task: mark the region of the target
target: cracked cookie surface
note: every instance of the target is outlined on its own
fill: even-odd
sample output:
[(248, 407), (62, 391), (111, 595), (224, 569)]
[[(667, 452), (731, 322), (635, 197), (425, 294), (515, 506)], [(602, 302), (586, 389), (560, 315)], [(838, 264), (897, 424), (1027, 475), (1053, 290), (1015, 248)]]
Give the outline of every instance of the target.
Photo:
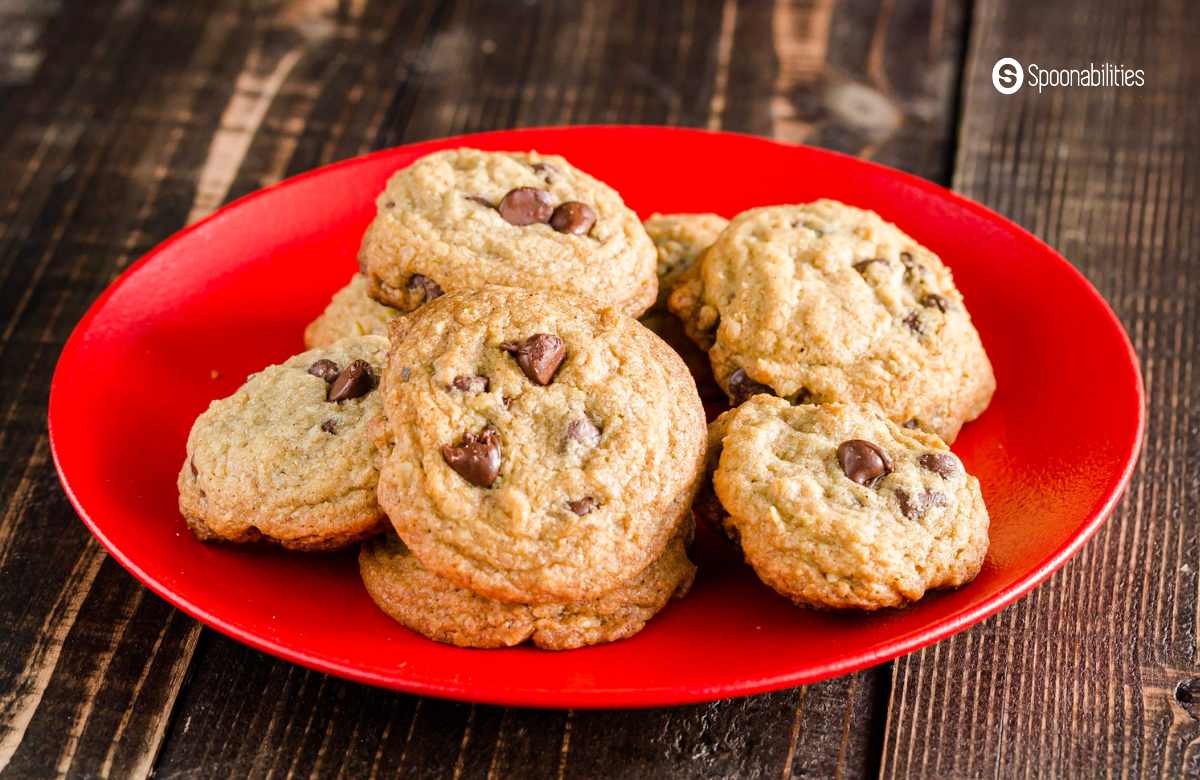
[(633, 579), (590, 601), (533, 605), (507, 603), (483, 597), (427, 570), (393, 532), (363, 544), (359, 557), (360, 574), (371, 597), (382, 610), (399, 623), (433, 640), (465, 647), (508, 647), (528, 641), (543, 649), (562, 650), (624, 639), (637, 633), (674, 597), (682, 597), (690, 586), (696, 569), (686, 554), (686, 533), (677, 534), (668, 544), (664, 552)]
[(656, 300), (655, 249), (636, 214), (626, 207), (615, 190), (576, 168), (560, 157), (529, 152), (489, 152), (462, 148), (432, 153), (395, 173), (377, 200), (377, 215), (365, 233), (359, 255), (360, 265), (371, 281), (371, 297), (403, 311), (410, 311), (443, 293), (496, 285), (583, 295), (637, 317)]
[(810, 204), (762, 207), (737, 216), (672, 291), (668, 306), (684, 320), (690, 336), (708, 350), (715, 377), (735, 404), (756, 393), (770, 393), (796, 401), (874, 403), (895, 421), (931, 430), (952, 442), (963, 423), (983, 413), (996, 386), (991, 366), (950, 272), (938, 257), (874, 213), (824, 199)]
[(298, 550), (332, 550), (365, 538), (385, 527), (385, 519), (377, 501), (378, 457), (373, 429), (382, 413), (381, 395), (373, 384), (385, 365), (388, 343), (385, 337), (370, 335), (343, 339), (327, 347), (310, 350), (250, 376), (234, 395), (213, 402), (196, 420), (188, 437), (186, 458), (178, 478), (180, 509), (193, 532), (201, 539), (240, 542), (265, 540)]
[(838, 404), (793, 406), (781, 399), (759, 394), (713, 422), (713, 446), (720, 449), (713, 481), (731, 538), (738, 540), (747, 561), (766, 584), (798, 604), (824, 608), (874, 609), (901, 606), (921, 598), (928, 589), (959, 586), (975, 578), (988, 548), (988, 517), (977, 480), (935, 434), (902, 428), (870, 408)]
[(575, 297), (493, 287), (478, 291), (447, 295), (391, 323), (391, 354), (382, 389), (387, 423), (379, 497), (397, 532), (426, 568), (456, 584), (498, 600), (528, 604), (592, 599), (626, 581), (657, 557), (685, 518), (701, 472), (706, 434), (703, 411), (694, 383), (681, 359), (652, 332), (613, 309), (596, 310)]
[(370, 334), (387, 336), (387, 322), (401, 314), (396, 309), (377, 302), (368, 295), (369, 283), (366, 277), (357, 273), (347, 285), (336, 292), (324, 312), (307, 326), (304, 335), (306, 348), (311, 348), (327, 346), (343, 338)]

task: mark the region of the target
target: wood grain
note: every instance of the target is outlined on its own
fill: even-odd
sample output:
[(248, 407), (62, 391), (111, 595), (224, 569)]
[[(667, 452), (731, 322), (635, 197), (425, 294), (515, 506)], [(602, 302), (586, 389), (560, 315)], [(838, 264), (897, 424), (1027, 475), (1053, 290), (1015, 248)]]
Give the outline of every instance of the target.
[(200, 627), (144, 590), (104, 554), (75, 517), (53, 474), (44, 426), (47, 385), (61, 344), (88, 304), (124, 266), (171, 233), (228, 200), (303, 170), (374, 148), (460, 132), (525, 125), (591, 122), (670, 123), (756, 132), (874, 157), (943, 182), (949, 178), (956, 86), (967, 17), (961, 2), (813, 2), (393, 3), (382, 0), (254, 0), (190, 3), (102, 0), (47, 5), (14, 1), (0, 5), (0, 356), (19, 370), (0, 373), (0, 626), (0, 772), (9, 776), (263, 774), (480, 776), (833, 775), (874, 773), (890, 679), (887, 667), (773, 695), (676, 709), (626, 712), (553, 712), (470, 706), (387, 693), (320, 675), (261, 655)]
[[(1080, 555), (1029, 597), (974, 629), (896, 662), (883, 764), (887, 776), (1125, 776), (1200, 776), (1200, 713), (1177, 693), (1177, 685), (1200, 675), (1196, 643), (1200, 458), (1200, 388), (1195, 379), (1200, 281), (1195, 259), (1200, 236), (1194, 205), (1200, 180), (1199, 115), (1190, 101), (1200, 70), (1191, 42), (1200, 30), (1200, 15), (1193, 3), (1021, 4), (990, 0), (976, 4), (954, 188), (1001, 211), (1046, 240), (1085, 272), (1120, 315), (1142, 360), (1149, 410), (1145, 447), (1132, 484), (1113, 516)], [(1029, 89), (1005, 98), (991, 86), (991, 66), (1001, 55), (1056, 68), (1106, 60), (1146, 69), (1146, 85), (1140, 89)]]

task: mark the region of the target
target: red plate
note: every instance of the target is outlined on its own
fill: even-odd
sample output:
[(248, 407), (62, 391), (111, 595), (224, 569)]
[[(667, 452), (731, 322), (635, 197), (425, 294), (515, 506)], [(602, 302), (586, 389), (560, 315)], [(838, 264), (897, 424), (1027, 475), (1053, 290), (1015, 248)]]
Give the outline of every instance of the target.
[[(1143, 392), (1135, 355), (1116, 317), (1086, 280), (1046, 244), (994, 213), (925, 181), (843, 155), (745, 136), (653, 127), (580, 127), (498, 132), (411, 145), (332, 165), (251, 195), (168, 240), (129, 269), (94, 304), (66, 344), (51, 387), (49, 422), (54, 458), (64, 487), (85, 523), (115, 558), (157, 594), (216, 629), (259, 649), (312, 668), (376, 685), (423, 694), (492, 703), (565, 707), (665, 705), (760, 692), (819, 680), (885, 661), (960, 631), (1025, 594), (1075, 552), (1108, 515), (1131, 474), (1143, 428)], [(561, 654), (530, 649), (466, 650), (437, 644), (397, 626), (374, 607), (358, 580), (353, 554), (305, 556), (260, 548), (203, 545), (192, 538), (177, 510), (175, 480), (191, 423), (212, 399), (231, 394), (247, 374), (302, 350), (302, 328), (352, 274), (360, 236), (374, 212), (373, 199), (392, 171), (433, 150), (461, 145), (558, 153), (616, 187), (637, 212), (714, 211), (730, 216), (749, 207), (830, 197), (875, 210), (939, 254), (952, 268), (994, 364), (999, 389), (987, 414), (965, 428), (954, 449), (980, 481), (992, 518), (991, 550), (977, 581), (955, 592), (933, 595), (910, 609), (867, 616), (820, 614), (796, 608), (763, 586), (727, 549), (709, 537), (697, 545), (700, 573), (690, 596), (672, 604), (636, 638)]]

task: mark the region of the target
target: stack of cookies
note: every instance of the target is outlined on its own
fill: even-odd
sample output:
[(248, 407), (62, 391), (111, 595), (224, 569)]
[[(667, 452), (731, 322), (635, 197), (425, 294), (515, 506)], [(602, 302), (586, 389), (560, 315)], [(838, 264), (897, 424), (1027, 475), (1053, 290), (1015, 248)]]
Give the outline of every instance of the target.
[[(825, 608), (900, 607), (932, 588), (961, 585), (975, 576), (987, 546), (987, 516), (977, 482), (944, 444), (987, 405), (995, 385), (988, 360), (949, 272), (937, 257), (876, 215), (831, 201), (754, 209), (728, 221), (713, 214), (655, 215), (643, 224), (612, 189), (558, 157), (458, 149), (428, 155), (391, 177), (359, 249), (360, 270), (304, 332), (308, 351), (252, 376), (232, 397), (215, 401), (193, 426), (179, 478), (180, 509), (196, 537), (229, 542), (269, 541), (300, 552), (359, 546), (359, 569), (369, 595), (394, 620), (432, 639), (474, 648), (529, 642), (553, 650), (630, 637), (692, 583), (693, 508), (732, 539), (764, 582), (799, 604)], [(700, 392), (734, 406), (707, 426)]]

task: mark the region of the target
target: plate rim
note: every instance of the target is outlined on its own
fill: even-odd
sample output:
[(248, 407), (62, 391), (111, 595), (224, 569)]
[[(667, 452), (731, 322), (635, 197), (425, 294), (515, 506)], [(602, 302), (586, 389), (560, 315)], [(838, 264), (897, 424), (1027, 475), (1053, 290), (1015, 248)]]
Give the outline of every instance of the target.
[[(94, 300), (69, 334), (57, 359), (49, 390), (47, 426), (51, 456), (60, 484), (80, 519), (109, 555), (153, 593), (201, 623), (256, 650), (320, 672), (390, 690), (451, 700), (506, 706), (595, 709), (615, 707), (638, 708), (678, 705), (749, 696), (844, 675), (903, 656), (949, 637), (993, 615), (1028, 594), (1076, 554), (1110, 516), (1128, 486), (1141, 453), (1146, 423), (1146, 397), (1141, 365), (1126, 329), (1106, 300), (1081, 271), (1040, 238), (998, 212), (927, 179), (869, 160), (821, 147), (786, 142), (746, 133), (658, 125), (587, 124), (537, 126), (461, 134), (394, 146), (334, 162), (289, 177), (235, 199), (204, 218), (173, 233), (123, 270)], [(1014, 581), (977, 604), (932, 624), (915, 628), (881, 643), (878, 647), (802, 670), (746, 680), (742, 682), (568, 691), (525, 684), (516, 689), (493, 683), (456, 684), (443, 678), (421, 678), (420, 671), (406, 667), (404, 680), (332, 657), (313, 653), (250, 632), (195, 604), (149, 574), (111, 541), (81, 503), (63, 467), (55, 421), (62, 399), (60, 377), (64, 366), (75, 360), (85, 333), (113, 295), (138, 271), (168, 247), (208, 228), (230, 211), (274, 191), (329, 172), (405, 151), (420, 154), (452, 144), (503, 135), (537, 134), (549, 131), (594, 131), (655, 134), (670, 133), (734, 138), (791, 151), (798, 149), (838, 159), (841, 163), (869, 168), (969, 212), (1037, 245), (1064, 269), (1101, 310), (1120, 337), (1135, 380), (1136, 427), (1120, 473), (1107, 481), (1100, 500), (1069, 539)]]

